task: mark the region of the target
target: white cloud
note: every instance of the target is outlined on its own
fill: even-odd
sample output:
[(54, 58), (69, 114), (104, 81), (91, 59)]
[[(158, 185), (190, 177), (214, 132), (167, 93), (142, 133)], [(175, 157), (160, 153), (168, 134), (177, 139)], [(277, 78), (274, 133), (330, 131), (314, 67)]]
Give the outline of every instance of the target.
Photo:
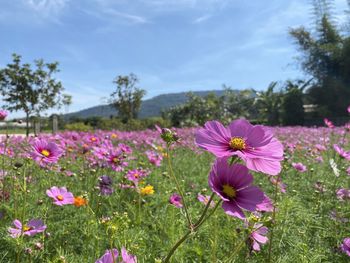
[(206, 21), (212, 17), (212, 15), (207, 14), (209, 15), (204, 15), (197, 18), (193, 21), (194, 24), (198, 24), (202, 23)]

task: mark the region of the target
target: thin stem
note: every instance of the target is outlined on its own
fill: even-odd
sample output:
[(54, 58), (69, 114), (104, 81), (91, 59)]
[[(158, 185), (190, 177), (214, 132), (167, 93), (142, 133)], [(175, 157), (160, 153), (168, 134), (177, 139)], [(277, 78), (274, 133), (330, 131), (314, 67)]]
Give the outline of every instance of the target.
[(203, 219), (211, 203), (213, 198), (214, 198), (215, 193), (212, 193), (212, 194), (209, 199), (204, 210), (205, 211), (203, 211), (201, 216), (197, 222), (194, 226), (195, 227), (197, 227), (197, 224), (201, 222)]
[(176, 250), (183, 242), (187, 240), (191, 233), (195, 233), (204, 222), (212, 216), (212, 215), (216, 210), (221, 203), (223, 201), (221, 200), (219, 201), (218, 201), (216, 205), (210, 214), (206, 217), (204, 217), (208, 210), (208, 208), (210, 204), (209, 201), (206, 207), (203, 211), (203, 213), (199, 220), (196, 222), (192, 230), (188, 230), (181, 239), (180, 238), (174, 246), (173, 246), (164, 260), (163, 263), (167, 263)]
[(245, 243), (247, 239), (243, 239), (233, 252), (229, 258), (225, 261), (225, 263), (232, 262), (232, 260), (237, 254), (241, 249)]
[(182, 199), (185, 213), (189, 228), (191, 229), (193, 228), (191, 218), (189, 214), (187, 204), (186, 205), (185, 197), (182, 191), (179, 183), (175, 175), (174, 174), (171, 162), (171, 157), (169, 147), (169, 145), (167, 145), (167, 155), (168, 165), (170, 173), (174, 180), (176, 184), (177, 191), (178, 191)]
[[(274, 200), (274, 205), (273, 209), (272, 220), (273, 224), (275, 224), (276, 210), (277, 196), (278, 188), (278, 184), (280, 180), (280, 173), (277, 178), (276, 185), (275, 183)], [(271, 233), (269, 247), (268, 258), (268, 262), (271, 262), (272, 244), (273, 244), (274, 230), (273, 232), (274, 227), (271, 228)]]

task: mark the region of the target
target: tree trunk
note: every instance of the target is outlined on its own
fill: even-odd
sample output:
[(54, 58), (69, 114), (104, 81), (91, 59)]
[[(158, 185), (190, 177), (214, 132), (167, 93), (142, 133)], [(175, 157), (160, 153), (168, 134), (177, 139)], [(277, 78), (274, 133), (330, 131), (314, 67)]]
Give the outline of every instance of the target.
[(26, 113), (26, 137), (30, 136), (29, 135), (29, 113)]

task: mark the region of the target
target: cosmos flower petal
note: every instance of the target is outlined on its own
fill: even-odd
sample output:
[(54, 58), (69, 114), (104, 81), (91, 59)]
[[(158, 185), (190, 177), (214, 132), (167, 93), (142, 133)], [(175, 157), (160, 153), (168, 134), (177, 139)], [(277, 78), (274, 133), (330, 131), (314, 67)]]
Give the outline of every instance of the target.
[(245, 217), (245, 216), (241, 208), (240, 208), (233, 202), (223, 202), (222, 207), (224, 209), (225, 213), (231, 216), (232, 216), (236, 217), (240, 219), (244, 219)]

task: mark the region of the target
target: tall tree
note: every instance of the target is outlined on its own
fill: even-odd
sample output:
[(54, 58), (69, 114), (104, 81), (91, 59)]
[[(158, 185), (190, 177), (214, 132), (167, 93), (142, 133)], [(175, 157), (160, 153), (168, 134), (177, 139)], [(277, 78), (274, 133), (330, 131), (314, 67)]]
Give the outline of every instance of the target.
[(5, 103), (5, 108), (11, 111), (23, 110), (26, 115), (26, 132), (28, 137), (29, 131), (29, 118), (33, 113), (40, 117), (40, 113), (48, 109), (61, 106), (65, 103), (62, 100), (62, 92), (64, 89), (60, 81), (54, 80), (53, 75), (58, 72), (58, 62), (50, 63), (45, 63), (42, 59), (34, 61), (36, 69), (32, 69), (30, 64), (21, 64), (21, 55), (13, 54), (13, 62), (9, 64), (4, 68), (0, 70), (0, 92), (3, 97), (2, 99)]
[(314, 13), (316, 25), (315, 34), (303, 27), (295, 28), (290, 31), (291, 36), (295, 39), (298, 46), (302, 54), (300, 61), (302, 67), (305, 72), (313, 77), (315, 83), (306, 91), (312, 103), (316, 104), (320, 115), (326, 115), (341, 116), (345, 114), (345, 110), (349, 102), (350, 92), (350, 41), (349, 36), (342, 35), (340, 31), (333, 21), (332, 14), (330, 9), (331, 3), (325, 0), (314, 0), (313, 4), (315, 12)]
[(141, 107), (142, 99), (146, 93), (146, 91), (136, 86), (139, 81), (135, 74), (132, 73), (127, 76), (120, 75), (112, 82), (117, 85), (116, 91), (111, 94), (110, 102), (116, 109), (121, 119), (125, 122), (132, 119), (136, 119), (138, 117), (138, 113)]

